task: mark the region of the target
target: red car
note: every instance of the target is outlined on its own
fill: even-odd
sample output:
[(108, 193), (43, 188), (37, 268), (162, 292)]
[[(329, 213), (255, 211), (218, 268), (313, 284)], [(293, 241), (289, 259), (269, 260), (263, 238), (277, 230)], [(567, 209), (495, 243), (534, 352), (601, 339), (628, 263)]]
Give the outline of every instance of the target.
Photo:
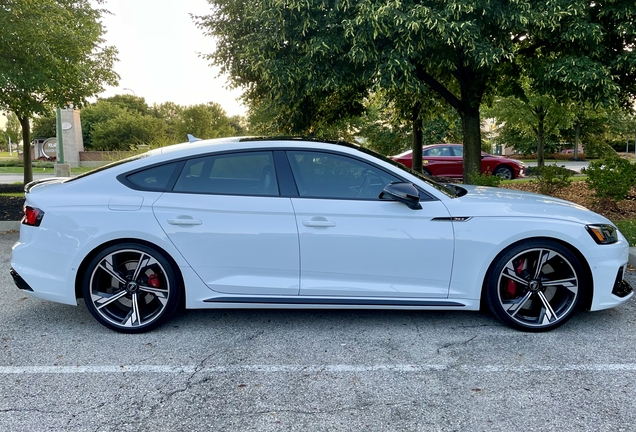
[[(423, 169), (424, 173), (434, 176), (453, 178), (463, 178), (463, 146), (460, 144), (435, 144), (423, 147)], [(524, 176), (526, 167), (523, 163), (516, 160), (489, 154), (482, 151), (481, 168), (481, 173), (489, 172), (505, 179), (512, 179)], [(412, 150), (410, 150), (390, 158), (409, 167), (412, 167)]]

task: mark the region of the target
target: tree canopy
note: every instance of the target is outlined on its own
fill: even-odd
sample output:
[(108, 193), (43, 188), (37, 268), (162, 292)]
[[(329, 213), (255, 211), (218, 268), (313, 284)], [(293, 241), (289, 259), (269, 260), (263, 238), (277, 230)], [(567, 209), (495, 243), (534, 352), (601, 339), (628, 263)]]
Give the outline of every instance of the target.
[(3, 0), (0, 4), (0, 26), (2, 33), (0, 40), (0, 107), (14, 112), (20, 121), (24, 146), (24, 182), (32, 181), (31, 158), (28, 150), (30, 143), (30, 119), (36, 114), (44, 114), (53, 107), (66, 106), (70, 103), (80, 107), (90, 97), (103, 91), (105, 85), (116, 85), (118, 77), (113, 68), (117, 52), (115, 48), (104, 46), (103, 36), (105, 32), (101, 19), (106, 10), (92, 7), (94, 2), (88, 0)]
[[(196, 17), (198, 25), (208, 34), (218, 38), (217, 49), (207, 57), (229, 74), (234, 85), (245, 88), (248, 104), (258, 104), (265, 99), (275, 100), (270, 106), (296, 110), (308, 101), (320, 107), (329, 95), (349, 91), (350, 95), (340, 100), (342, 115), (349, 114), (347, 103), (360, 103), (371, 88), (381, 88), (394, 94), (411, 95), (411, 117), (416, 135), (422, 112), (430, 98), (441, 98), (454, 109), (462, 120), (465, 182), (480, 166), (480, 107), (497, 95), (515, 95), (520, 93), (519, 78), (523, 75), (534, 78), (537, 93), (607, 104), (625, 102), (635, 94), (636, 55), (634, 51), (636, 10), (633, 1), (584, 2), (579, 0), (555, 0), (550, 2), (489, 0), (409, 0), (390, 2), (379, 0), (352, 1), (348, 0), (265, 0), (256, 3), (243, 0), (208, 0), (212, 7), (211, 15)], [(414, 160), (422, 141), (414, 140)], [(307, 110), (313, 116), (319, 110)], [(296, 121), (292, 115), (283, 117)]]

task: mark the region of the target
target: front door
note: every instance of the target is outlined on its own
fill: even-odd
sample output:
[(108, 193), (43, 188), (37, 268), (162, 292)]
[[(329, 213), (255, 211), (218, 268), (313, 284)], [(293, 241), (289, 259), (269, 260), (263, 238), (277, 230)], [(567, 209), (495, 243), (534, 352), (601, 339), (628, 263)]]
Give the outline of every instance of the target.
[[(292, 199), (300, 240), (301, 282), (300, 296), (336, 296), (405, 298), (412, 297), (447, 298), (453, 258), (453, 230), (446, 207), (438, 200), (422, 201), (423, 210), (412, 210), (402, 203), (380, 200), (378, 196), (386, 184), (400, 179), (363, 161), (345, 155), (312, 151), (288, 151), (288, 158), (298, 185), (299, 197)], [(433, 218), (445, 218), (434, 222)]]

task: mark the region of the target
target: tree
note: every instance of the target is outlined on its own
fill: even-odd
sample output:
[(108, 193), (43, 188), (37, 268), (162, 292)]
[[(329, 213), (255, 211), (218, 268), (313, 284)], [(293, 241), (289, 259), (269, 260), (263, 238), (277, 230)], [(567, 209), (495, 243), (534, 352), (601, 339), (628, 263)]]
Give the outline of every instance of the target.
[(498, 94), (518, 94), (521, 72), (531, 74), (540, 83), (539, 94), (559, 93), (574, 101), (586, 99), (606, 103), (636, 94), (636, 53), (631, 50), (635, 41), (632, 23), (636, 15), (632, 1), (584, 2), (577, 0), (558, 0), (547, 2), (484, 0), (410, 0), (395, 2), (376, 0), (331, 2), (322, 0), (265, 0), (257, 3), (231, 0), (207, 0), (214, 6), (212, 15), (196, 17), (199, 25), (206, 33), (219, 37), (216, 52), (207, 57), (228, 73), (234, 85), (245, 87), (248, 102), (266, 94), (279, 101), (278, 106), (308, 98), (315, 100), (343, 88), (360, 90), (351, 100), (357, 101), (373, 86), (413, 95), (412, 116), (415, 131), (419, 130), (422, 97), (432, 92), (447, 102), (461, 118), (464, 144), (464, 180), (469, 182), (471, 173), (479, 171), (481, 154), (480, 109), (483, 103)]
[(222, 137), (235, 135), (236, 131), (230, 126), (230, 120), (221, 106), (217, 103), (209, 102), (211, 103), (194, 105), (183, 108), (180, 113), (179, 119), (175, 127), (175, 132), (178, 140), (187, 140), (187, 133), (203, 139)]
[(85, 148), (90, 149), (94, 149), (92, 134), (95, 127), (99, 124), (106, 122), (119, 116), (123, 116), (127, 112), (125, 108), (107, 101), (101, 99), (96, 102), (85, 107), (81, 111), (81, 117), (83, 141)]
[(92, 149), (109, 151), (118, 150), (126, 151), (135, 149), (139, 144), (151, 144), (162, 139), (165, 135), (164, 128), (164, 122), (160, 119), (150, 116), (145, 116), (135, 112), (130, 112), (126, 110), (122, 110), (122, 112), (115, 117), (94, 125), (91, 131)]
[[(378, 92), (371, 95), (365, 103), (365, 113), (357, 123), (358, 128), (357, 135), (363, 139), (364, 145), (386, 156), (395, 155), (412, 147), (413, 139), (413, 123), (409, 109), (411, 102), (406, 95), (402, 103), (396, 95), (389, 95), (385, 92)], [(457, 131), (461, 129), (461, 124), (457, 124), (458, 116), (446, 105), (438, 104), (419, 111), (422, 118), (421, 138), (422, 142), (418, 145), (461, 141), (461, 133), (457, 135)]]
[(30, 119), (36, 114), (44, 114), (54, 107), (66, 106), (71, 103), (78, 107), (85, 103), (87, 98), (103, 91), (105, 84), (116, 85), (118, 76), (112, 69), (116, 58), (116, 48), (103, 46), (104, 28), (100, 20), (106, 10), (92, 8), (92, 2), (88, 0), (4, 0), (0, 5), (0, 26), (2, 33), (0, 40), (0, 106), (16, 113), (21, 125), (24, 150), (24, 183), (32, 181), (31, 155), (29, 149), (31, 140), (30, 129)]
[(102, 98), (99, 100), (111, 103), (114, 105), (125, 109), (132, 113), (137, 113), (143, 115), (147, 115), (151, 114), (150, 107), (146, 104), (145, 98), (127, 94), (121, 94), (106, 98)]
[(45, 138), (56, 137), (56, 115), (55, 111), (51, 111), (45, 114), (37, 116), (33, 118), (32, 135), (35, 137), (40, 137)]
[(8, 147), (9, 141), (15, 144), (18, 144), (20, 140), (21, 130), (20, 124), (17, 117), (14, 113), (6, 113), (7, 121), (4, 131), (0, 131), (0, 135), (2, 140), (1, 149), (6, 143)]
[[(487, 112), (487, 116), (496, 118), (499, 123), (504, 123), (503, 129), (514, 130), (521, 136), (532, 137), (532, 150), (537, 153), (537, 164), (540, 169), (544, 166), (544, 157), (546, 140), (559, 135), (559, 131), (570, 126), (574, 120), (567, 106), (560, 103), (553, 97), (549, 95), (543, 95), (533, 92), (528, 82), (522, 83), (523, 94), (519, 97), (507, 97), (497, 100)], [(510, 131), (503, 136), (511, 136)]]
[(574, 158), (578, 158), (578, 148), (581, 143), (587, 158), (611, 157), (616, 156), (614, 145), (619, 144), (617, 148), (625, 150), (626, 139), (630, 139), (633, 132), (633, 121), (630, 122), (630, 115), (629, 110), (613, 107), (606, 108), (601, 106), (593, 106), (589, 104), (572, 104), (570, 111), (574, 119), (569, 128), (564, 128), (561, 133), (568, 141), (574, 144)]

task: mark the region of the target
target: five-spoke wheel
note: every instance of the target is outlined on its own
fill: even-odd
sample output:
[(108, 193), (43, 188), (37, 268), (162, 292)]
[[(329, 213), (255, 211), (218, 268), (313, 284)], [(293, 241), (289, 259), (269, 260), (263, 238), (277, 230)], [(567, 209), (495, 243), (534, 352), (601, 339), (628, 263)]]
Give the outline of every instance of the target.
[(102, 324), (109, 328), (126, 333), (140, 333), (156, 327), (167, 319), (176, 309), (180, 300), (181, 290), (170, 262), (158, 251), (151, 247), (141, 244), (131, 243), (111, 246), (103, 250), (92, 259), (85, 272), (82, 286), (84, 300), (91, 314)]
[(517, 329), (528, 331), (543, 331), (555, 328), (566, 322), (576, 310), (583, 295), (583, 270), (576, 256), (568, 249), (556, 242), (549, 240), (523, 242), (509, 250), (498, 259), (491, 268), (486, 284), (486, 300), (492, 312), (505, 323)]

